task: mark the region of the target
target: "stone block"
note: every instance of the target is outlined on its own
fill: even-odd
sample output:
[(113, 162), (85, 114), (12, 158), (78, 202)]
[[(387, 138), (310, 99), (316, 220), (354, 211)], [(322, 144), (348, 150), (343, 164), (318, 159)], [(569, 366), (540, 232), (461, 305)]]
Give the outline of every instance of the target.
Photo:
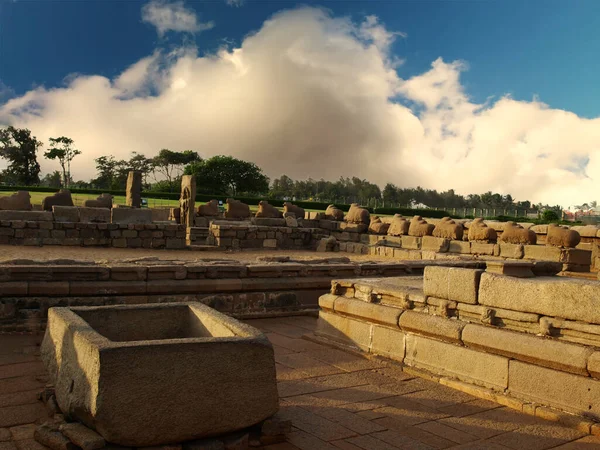
[(315, 335), (330, 339), (339, 343), (363, 350), (367, 352), (369, 351), (371, 340), (371, 324), (334, 313), (322, 310), (320, 311), (315, 331)]
[(524, 259), (528, 259), (546, 261), (561, 262), (561, 249), (557, 247), (553, 247), (538, 245), (524, 245)]
[(600, 324), (600, 282), (562, 277), (539, 277), (527, 279), (484, 273), (481, 277), (478, 302), (487, 306), (568, 319), (591, 323)]
[(322, 309), (333, 311), (335, 302), (338, 297), (337, 295), (331, 294), (325, 294), (319, 297), (319, 307)]
[[(136, 305), (104, 307), (55, 308), (49, 310), (48, 325), (42, 346), (42, 356), (54, 385), (58, 404), (63, 412), (76, 419), (82, 420), (111, 443), (132, 447), (163, 445), (227, 433), (255, 425), (273, 415), (278, 410), (278, 397), (272, 344), (259, 330), (237, 321), (199, 303)], [(157, 411), (170, 411), (166, 415)]]
[(94, 431), (82, 424), (78, 423), (64, 423), (60, 425), (59, 431), (64, 435), (74, 444), (83, 450), (98, 450), (105, 447), (106, 443), (103, 437)]
[(399, 323), (400, 328), (404, 331), (410, 332), (454, 342), (460, 343), (461, 339), (461, 332), (465, 326), (464, 322), (431, 315), (431, 314), (412, 311), (406, 311), (400, 316)]
[(148, 224), (152, 223), (152, 212), (148, 209), (119, 208), (111, 208), (111, 223), (116, 224)]
[(340, 297), (335, 302), (335, 312), (353, 316), (364, 320), (376, 322), (394, 327), (398, 327), (398, 319), (403, 311), (400, 309), (372, 303), (368, 303), (364, 301), (350, 298)]
[(428, 266), (424, 268), (423, 289), (424, 295), (460, 302), (475, 304), (477, 303), (479, 284), (480, 277), (483, 271), (479, 270), (452, 267), (434, 266)]
[(277, 248), (277, 240), (275, 239), (265, 239), (263, 242), (263, 247), (266, 248)]
[(124, 265), (120, 266), (116, 265), (110, 266), (110, 278), (115, 281), (145, 281), (147, 278), (147, 267), (140, 266), (136, 265)]
[(287, 226), (285, 218), (273, 218), (259, 217), (255, 217), (251, 219), (251, 223), (256, 226), (275, 227), (283, 227)]
[(438, 375), (451, 376), (469, 382), (494, 389), (503, 390), (508, 386), (508, 358), (476, 351), (450, 343), (439, 341), (409, 333), (406, 337), (406, 352), (404, 363), (410, 366), (427, 370)]
[(374, 354), (381, 355), (396, 361), (402, 362), (404, 358), (405, 348), (405, 334), (399, 330), (374, 325), (372, 330), (373, 332), (370, 352)]
[(512, 244), (503, 242), (499, 242), (499, 256), (504, 258), (517, 259), (522, 259), (524, 255), (524, 246), (521, 244)]
[(401, 237), (402, 244), (402, 248), (405, 249), (409, 249), (418, 250), (421, 248), (422, 238), (413, 236), (411, 236), (405, 235)]
[(586, 376), (588, 375), (587, 368), (587, 360), (593, 349), (582, 346), (536, 336), (525, 333), (509, 331), (491, 327), (469, 324), (463, 329), (462, 340), (466, 346), (473, 348), (542, 366)]
[(449, 243), (448, 252), (455, 253), (466, 254), (470, 254), (471, 252), (471, 242), (467, 241), (461, 241), (451, 240)]
[(595, 351), (589, 356), (588, 361), (587, 368), (589, 373), (592, 377), (600, 379), (600, 351)]
[(126, 205), (133, 208), (141, 208), (142, 177), (142, 173), (139, 171), (129, 171), (127, 179), (126, 190)]
[(600, 415), (600, 381), (594, 379), (526, 363), (514, 360), (509, 362), (509, 393), (534, 402), (577, 414), (597, 419)]
[(423, 251), (432, 251), (438, 253), (443, 253), (448, 251), (449, 246), (450, 242), (448, 239), (430, 236), (422, 236), (421, 247)]
[(562, 249), (561, 254), (561, 262), (570, 264), (574, 264), (590, 266), (592, 261), (592, 251), (587, 250), (570, 248), (571, 249)]
[(95, 207), (79, 207), (79, 221), (85, 223), (111, 223), (111, 210), (107, 208)]
[(339, 228), (341, 231), (345, 231), (351, 233), (366, 233), (368, 230), (368, 224), (360, 223), (355, 223), (339, 222)]
[(78, 208), (74, 206), (61, 206), (55, 205), (52, 207), (52, 211), (54, 218), (54, 222), (78, 222), (80, 221)]
[[(21, 221), (44, 222), (53, 222), (53, 213), (50, 211), (29, 211), (7, 210), (0, 210), (0, 221)], [(18, 227), (13, 224), (13, 229)]]
[(517, 262), (497, 261), (486, 261), (486, 272), (491, 273), (522, 278), (531, 278), (535, 276), (532, 270), (534, 265), (533, 262), (529, 262), (521, 261)]
[(493, 256), (496, 250), (496, 244), (491, 243), (487, 243), (472, 241), (470, 248), (470, 253), (472, 254)]

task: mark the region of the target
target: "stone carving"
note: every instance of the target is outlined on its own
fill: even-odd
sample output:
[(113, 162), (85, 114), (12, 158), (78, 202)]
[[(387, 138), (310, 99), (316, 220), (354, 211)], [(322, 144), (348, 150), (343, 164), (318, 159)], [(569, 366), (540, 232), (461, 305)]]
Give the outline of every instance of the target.
[(260, 218), (283, 218), (282, 212), (275, 207), (271, 205), (266, 201), (259, 201), (259, 208), (255, 216), (255, 217)]
[(344, 217), (344, 212), (340, 209), (335, 206), (336, 205), (331, 204), (327, 208), (325, 212), (326, 219), (328, 220), (343, 221)]
[(0, 196), (0, 210), (22, 210), (29, 211), (33, 208), (30, 202), (30, 195), (28, 191), (19, 191), (9, 196)]
[(218, 205), (218, 201), (214, 199), (203, 205), (199, 205), (197, 212), (199, 216), (208, 217), (216, 217), (220, 215), (220, 213)]
[(554, 224), (549, 224), (547, 230), (546, 245), (552, 246), (563, 247), (567, 247), (571, 248), (575, 247), (579, 244), (581, 240), (581, 236), (577, 231), (568, 229), (565, 227), (561, 227)]
[(364, 224), (369, 225), (370, 221), (370, 214), (368, 210), (359, 206), (360, 205), (356, 203), (352, 203), (348, 212), (345, 217), (345, 221), (349, 223)]
[(453, 240), (462, 240), (464, 231), (463, 225), (454, 221), (454, 220), (449, 217), (444, 217), (435, 227), (432, 236), (442, 238)]
[(305, 211), (304, 209), (289, 202), (285, 202), (284, 205), (284, 213), (294, 213), (297, 220), (298, 219), (304, 219), (305, 217)]
[(481, 315), (480, 321), (485, 324), (491, 325), (494, 323), (495, 315), (495, 310), (493, 309), (488, 308), (484, 308)]
[(537, 238), (535, 232), (529, 229), (526, 229), (514, 222), (510, 221), (504, 224), (504, 228), (501, 236), (499, 241), (514, 244), (526, 244), (532, 245), (536, 244)]
[(497, 238), (497, 233), (493, 228), (489, 227), (485, 223), (482, 218), (476, 218), (471, 222), (468, 233), (468, 241), (491, 242), (496, 242)]
[(408, 234), (412, 236), (420, 237), (425, 236), (431, 236), (435, 227), (435, 225), (427, 223), (421, 216), (414, 216), (410, 223)]
[(319, 242), (316, 251), (319, 252), (328, 252), (335, 251), (339, 249), (339, 245), (335, 237), (331, 236), (330, 236), (326, 238), (322, 238)]
[(249, 206), (239, 201), (234, 199), (228, 198), (226, 201), (227, 206), (227, 210), (225, 213), (225, 218), (232, 219), (245, 219), (249, 218), (251, 214)]
[(142, 176), (141, 171), (129, 171), (127, 180), (126, 191), (126, 205), (130, 207), (139, 208), (141, 207)]
[(170, 221), (174, 221), (178, 224), (180, 224), (180, 217), (181, 212), (180, 208), (170, 208), (169, 219)]
[(387, 234), (391, 236), (397, 236), (408, 235), (410, 224), (409, 220), (399, 214), (395, 214), (393, 217)]
[(65, 189), (61, 189), (60, 191), (52, 195), (45, 198), (42, 203), (42, 209), (46, 211), (52, 211), (52, 206), (74, 206), (71, 195), (70, 191)]
[(390, 227), (390, 223), (383, 223), (379, 217), (378, 216), (374, 216), (371, 220), (369, 226), (369, 232), (374, 234), (383, 235), (387, 234)]
[(85, 207), (106, 208), (111, 209), (113, 205), (113, 196), (110, 194), (104, 193), (95, 199), (90, 199), (85, 201), (84, 204)]
[(180, 223), (188, 227), (195, 227), (195, 210), (196, 184), (196, 180), (195, 175), (183, 175), (181, 182), (180, 212)]

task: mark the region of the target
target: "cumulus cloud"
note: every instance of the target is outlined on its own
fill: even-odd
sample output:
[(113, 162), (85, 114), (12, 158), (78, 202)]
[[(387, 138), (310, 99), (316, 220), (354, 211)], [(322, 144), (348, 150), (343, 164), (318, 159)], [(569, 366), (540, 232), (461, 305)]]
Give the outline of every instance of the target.
[(179, 1), (170, 3), (165, 0), (153, 0), (142, 7), (142, 20), (156, 27), (159, 36), (163, 36), (167, 31), (186, 32), (194, 33), (210, 29), (214, 27), (214, 21), (204, 23), (199, 22), (196, 14), (194, 10), (186, 8), (183, 1)]
[(238, 7), (242, 6), (245, 2), (245, 0), (225, 0), (226, 4), (230, 6), (237, 7)]
[[(110, 153), (125, 159), (134, 151), (152, 156), (162, 148), (177, 150), (195, 149), (204, 157), (225, 153), (258, 163), (269, 175), (334, 179), (344, 176), (359, 176), (383, 185), (389, 181), (401, 186), (453, 189), (463, 194), (493, 191), (512, 194), (516, 199), (568, 204), (590, 200), (595, 182), (600, 181), (600, 119), (583, 119), (570, 112), (550, 108), (539, 101), (517, 101), (506, 96), (482, 105), (471, 102), (460, 81), (461, 72), (468, 69), (466, 62), (436, 60), (426, 72), (405, 80), (398, 75), (401, 60), (390, 53), (390, 44), (399, 34), (389, 31), (372, 16), (357, 24), (311, 7), (277, 13), (256, 32), (246, 37), (239, 47), (200, 57), (193, 48), (181, 48), (168, 53), (160, 50), (134, 63), (114, 80), (99, 76), (76, 76), (63, 88), (37, 88), (0, 106), (0, 121), (30, 128), (39, 140), (58, 135), (70, 136), (85, 153), (73, 161), (74, 177), (84, 179), (94, 176), (93, 158)], [(44, 170), (54, 169), (52, 162), (42, 161)]]

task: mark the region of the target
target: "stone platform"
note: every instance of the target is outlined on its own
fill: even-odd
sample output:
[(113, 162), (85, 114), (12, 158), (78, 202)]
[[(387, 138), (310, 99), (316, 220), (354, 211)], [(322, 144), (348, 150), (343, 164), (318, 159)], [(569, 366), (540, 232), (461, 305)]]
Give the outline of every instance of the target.
[[(313, 333), (317, 319), (309, 317), (289, 317), (285, 318), (251, 320), (246, 322), (264, 331), (274, 345), (282, 416), (293, 420), (293, 428), (285, 443), (264, 446), (265, 450), (324, 450), (347, 449), (352, 450), (437, 449), (447, 448), (466, 449), (557, 449), (568, 450), (600, 448), (600, 438), (557, 423), (520, 413), (490, 401), (482, 400), (416, 376), (391, 362), (368, 358), (303, 339), (303, 335)], [(41, 336), (0, 334), (0, 450), (45, 450), (32, 438), (36, 420), (45, 420), (46, 410), (36, 397), (46, 382), (45, 372), (38, 355)]]

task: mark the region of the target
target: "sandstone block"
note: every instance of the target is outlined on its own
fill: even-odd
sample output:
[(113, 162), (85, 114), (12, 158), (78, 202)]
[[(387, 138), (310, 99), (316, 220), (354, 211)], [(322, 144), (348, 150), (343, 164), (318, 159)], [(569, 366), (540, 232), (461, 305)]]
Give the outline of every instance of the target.
[(576, 264), (590, 266), (592, 261), (592, 252), (588, 250), (570, 248), (566, 248), (561, 251), (561, 262), (571, 264)]
[(509, 366), (509, 392), (519, 396), (519, 397), (576, 414), (596, 417), (600, 416), (600, 381), (585, 377), (518, 361), (511, 360)]
[(148, 224), (152, 223), (152, 212), (148, 209), (117, 208), (113, 208), (111, 211), (111, 223), (116, 224)]
[(61, 206), (55, 205), (52, 207), (52, 211), (54, 218), (54, 222), (79, 222), (79, 211), (77, 207), (71, 206)]
[(545, 246), (537, 245), (524, 245), (524, 259), (529, 259), (546, 261), (561, 262), (561, 249), (556, 247)]
[(495, 389), (504, 390), (508, 385), (508, 358), (489, 354), (473, 350), (453, 344), (432, 339), (408, 333), (406, 337), (406, 354), (403, 362), (407, 365), (428, 370), (438, 375), (451, 376), (475, 384)]
[(579, 233), (573, 229), (568, 229), (565, 227), (558, 226), (554, 224), (548, 225), (546, 240), (546, 245), (561, 247), (573, 248), (577, 246), (581, 240), (581, 237)]
[(364, 224), (368, 226), (370, 222), (370, 214), (368, 210), (359, 206), (360, 205), (356, 203), (352, 203), (346, 215), (345, 216), (345, 220), (347, 223)]
[(84, 223), (111, 223), (111, 210), (107, 208), (97, 207), (78, 207), (79, 213), (79, 220)]
[(410, 222), (408, 234), (412, 236), (420, 237), (429, 235), (431, 236), (435, 227), (435, 225), (429, 223), (420, 216), (414, 216)]
[(422, 242), (422, 238), (418, 237), (405, 235), (406, 236), (402, 236), (401, 240), (402, 244), (401, 245), (403, 249), (410, 249), (419, 250), (421, 247)]
[(130, 207), (137, 208), (141, 207), (142, 178), (142, 173), (139, 171), (129, 171), (127, 180), (126, 189), (126, 205)]
[(447, 252), (449, 247), (450, 241), (445, 238), (430, 236), (422, 236), (421, 246), (422, 250), (427, 251), (431, 251), (439, 253)]
[(298, 221), (295, 217), (290, 216), (286, 216), (288, 217), (285, 217), (286, 225), (289, 227), (296, 228), (299, 226)]
[(335, 302), (335, 312), (353, 316), (364, 320), (371, 321), (395, 327), (398, 325), (398, 319), (403, 311), (400, 309), (381, 305), (344, 297), (339, 297)]
[(461, 241), (451, 240), (448, 247), (448, 252), (466, 254), (470, 254), (471, 250), (471, 242), (467, 241)]
[(506, 258), (515, 259), (519, 259), (523, 258), (524, 254), (524, 246), (521, 244), (514, 244), (503, 242), (499, 242), (499, 256)]
[(497, 234), (495, 229), (489, 226), (484, 222), (482, 218), (476, 218), (469, 224), (468, 239), (469, 241), (490, 242), (496, 242), (497, 238)]
[(600, 379), (600, 351), (595, 351), (589, 356), (588, 361), (587, 368), (589, 373), (592, 377)]
[(390, 222), (390, 226), (388, 230), (388, 236), (397, 236), (408, 235), (410, 225), (410, 221), (405, 218), (399, 214), (395, 214)]
[(431, 315), (431, 314), (412, 311), (406, 311), (400, 316), (399, 325), (402, 330), (436, 338), (460, 343), (462, 330), (465, 326), (464, 322)]
[(593, 350), (582, 346), (536, 336), (525, 333), (509, 331), (491, 327), (469, 324), (463, 329), (462, 340), (466, 346), (484, 351), (559, 370), (587, 376), (587, 360)]
[(366, 233), (368, 230), (368, 224), (358, 223), (352, 223), (342, 222), (338, 224), (339, 228), (339, 230), (344, 231), (350, 233)]
[(446, 239), (453, 240), (462, 240), (463, 238), (464, 228), (462, 224), (455, 221), (448, 217), (445, 217), (435, 225), (433, 232), (433, 236)]
[(483, 271), (479, 270), (461, 268), (437, 266), (428, 266), (424, 268), (423, 289), (424, 295), (460, 302), (475, 304), (477, 303), (480, 278)]
[(535, 276), (532, 270), (534, 265), (532, 262), (528, 262), (520, 261), (516, 262), (498, 261), (486, 261), (486, 272), (522, 278), (530, 278)]
[(471, 254), (484, 255), (488, 255), (493, 256), (496, 250), (496, 244), (491, 243), (487, 243), (472, 241), (471, 243), (470, 250)]
[(384, 356), (397, 361), (402, 362), (404, 358), (405, 348), (405, 334), (399, 330), (374, 325), (370, 352), (375, 354)]
[(369, 351), (371, 339), (371, 329), (372, 325), (367, 323), (334, 313), (322, 310), (319, 313), (315, 335), (330, 339), (339, 343), (360, 349), (367, 352)]
[[(49, 310), (48, 325), (42, 346), (42, 357), (48, 368), (59, 406), (64, 413), (84, 421), (108, 441), (119, 445), (139, 447), (160, 445), (191, 440), (231, 432), (258, 424), (275, 413), (279, 407), (272, 345), (261, 332), (199, 303), (165, 304), (101, 307), (53, 308)], [(169, 410), (169, 414), (156, 413)]]
[(478, 302), (483, 305), (524, 312), (600, 324), (600, 282), (562, 277), (540, 277), (524, 279), (485, 273), (481, 277)]
[(536, 233), (532, 230), (526, 229), (512, 221), (504, 223), (502, 234), (499, 239), (503, 242), (514, 244), (535, 245), (537, 241)]

